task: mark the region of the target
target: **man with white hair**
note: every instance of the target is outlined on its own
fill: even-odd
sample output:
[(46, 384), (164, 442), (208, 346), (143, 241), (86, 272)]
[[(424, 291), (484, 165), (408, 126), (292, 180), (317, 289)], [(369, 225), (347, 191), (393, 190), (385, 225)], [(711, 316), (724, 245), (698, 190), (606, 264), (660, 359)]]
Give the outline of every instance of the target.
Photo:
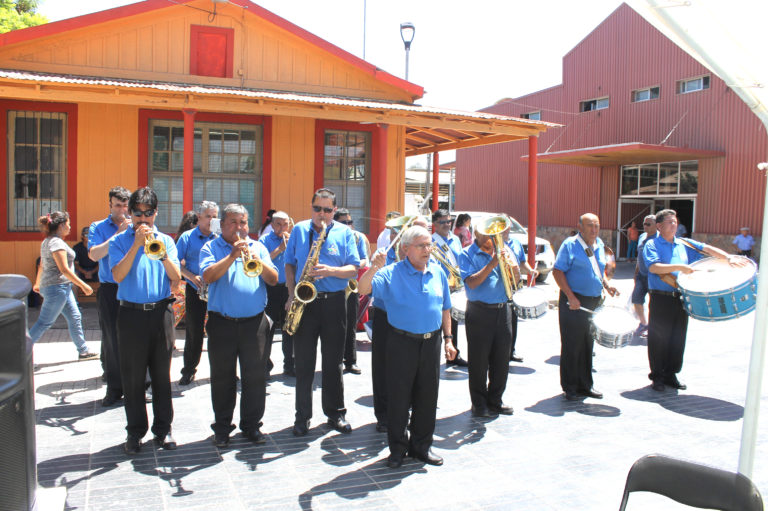
[[(429, 260), (433, 242), (429, 232), (421, 226), (412, 226), (401, 237), (401, 246), (405, 257), (400, 262), (385, 267), (385, 254), (377, 251), (370, 269), (360, 278), (359, 291), (364, 294), (373, 293), (375, 303), (382, 299), (386, 304), (390, 331), (386, 349), (388, 442), (391, 451), (386, 464), (391, 468), (401, 467), (405, 453), (430, 465), (442, 465), (443, 459), (431, 452), (436, 417), (439, 377), (441, 334), (445, 342), (445, 355), (447, 360), (454, 359), (456, 352), (450, 332), (450, 292), (447, 278), (438, 263)], [(412, 409), (409, 428), (409, 409)]]
[(740, 234), (734, 238), (732, 243), (737, 247), (739, 251), (739, 255), (745, 256), (751, 258), (752, 256), (752, 247), (754, 246), (755, 242), (753, 238), (750, 234), (750, 228), (745, 226), (740, 228)]
[(211, 231), (211, 220), (218, 217), (219, 207), (214, 201), (202, 201), (198, 207), (198, 225), (194, 228), (181, 234), (176, 243), (182, 274), (187, 284), (185, 288), (185, 299), (186, 313), (185, 326), (184, 365), (181, 371), (182, 375), (178, 383), (183, 386), (190, 384), (194, 379), (197, 368), (201, 358), (204, 336), (204, 327), (207, 310), (207, 303), (199, 293), (206, 288), (200, 273), (199, 261), (201, 248), (209, 241), (214, 239), (218, 236)]

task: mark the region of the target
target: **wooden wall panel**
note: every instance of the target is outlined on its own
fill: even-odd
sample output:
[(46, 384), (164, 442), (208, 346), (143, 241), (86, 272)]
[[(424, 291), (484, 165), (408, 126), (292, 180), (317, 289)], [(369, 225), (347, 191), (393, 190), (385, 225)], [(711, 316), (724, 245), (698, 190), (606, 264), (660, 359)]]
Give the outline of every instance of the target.
[[(396, 210), (402, 212), (404, 211), (404, 196), (403, 192), (405, 185), (405, 127), (394, 126), (390, 125), (387, 129), (388, 148), (387, 161), (387, 201), (386, 212)], [(372, 233), (372, 235), (378, 236), (378, 233)], [(373, 193), (377, 193), (374, 189)]]
[(314, 191), (314, 159), (315, 123), (312, 119), (277, 116), (272, 119), (272, 178), (271, 205), (273, 209), (284, 210), (297, 222), (309, 217), (309, 201)]

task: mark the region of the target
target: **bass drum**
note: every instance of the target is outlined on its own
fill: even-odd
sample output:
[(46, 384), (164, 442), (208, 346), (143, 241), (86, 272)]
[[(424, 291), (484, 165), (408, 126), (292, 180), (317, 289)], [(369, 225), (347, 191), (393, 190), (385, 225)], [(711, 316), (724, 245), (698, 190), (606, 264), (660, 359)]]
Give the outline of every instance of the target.
[(519, 319), (536, 319), (544, 315), (548, 309), (548, 302), (546, 294), (542, 289), (535, 287), (526, 287), (516, 292), (512, 298), (514, 309)]
[(613, 306), (601, 306), (596, 309), (592, 316), (591, 320), (593, 327), (595, 341), (602, 346), (613, 349), (620, 348), (626, 346), (631, 340), (638, 323), (638, 321), (632, 313), (623, 307)]
[(459, 322), (459, 324), (463, 324), (465, 321), (466, 305), (467, 307), (467, 300), (464, 288), (463, 288), (451, 293), (451, 305), (452, 303), (451, 314), (452, 318)]
[(715, 258), (704, 258), (689, 265), (696, 271), (690, 274), (679, 273), (677, 281), (687, 313), (693, 318), (706, 321), (720, 321), (735, 318), (746, 314), (755, 309), (757, 288), (756, 264), (747, 258), (748, 265), (741, 267), (732, 267), (726, 260)]

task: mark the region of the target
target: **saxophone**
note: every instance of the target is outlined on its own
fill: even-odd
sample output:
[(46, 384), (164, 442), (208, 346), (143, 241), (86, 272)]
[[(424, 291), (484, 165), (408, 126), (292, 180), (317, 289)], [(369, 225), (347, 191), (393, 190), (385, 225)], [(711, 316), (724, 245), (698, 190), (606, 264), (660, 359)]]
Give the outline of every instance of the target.
[(308, 273), (318, 262), (320, 251), (327, 235), (326, 225), (323, 221), (320, 236), (314, 242), (310, 249), (307, 259), (302, 270), (301, 276), (294, 289), (294, 297), (287, 314), (282, 328), (283, 332), (289, 335), (294, 335), (298, 329), (299, 324), (301, 320), (305, 306), (315, 300), (317, 293), (316, 287), (313, 283), (314, 279)]

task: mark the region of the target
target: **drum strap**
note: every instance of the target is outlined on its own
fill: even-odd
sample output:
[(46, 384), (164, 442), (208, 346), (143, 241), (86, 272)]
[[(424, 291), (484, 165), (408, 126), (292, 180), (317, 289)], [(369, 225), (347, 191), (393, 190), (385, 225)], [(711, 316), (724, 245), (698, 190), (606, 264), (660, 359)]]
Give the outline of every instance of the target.
[(708, 255), (703, 251), (694, 246), (691, 242), (684, 238), (675, 238), (675, 243), (686, 246), (686, 247), (690, 248), (695, 251), (704, 256)]
[(581, 234), (577, 235), (577, 239), (585, 251), (589, 259), (595, 274), (602, 286), (605, 286), (605, 282), (602, 275), (600, 271), (595, 252), (593, 248), (588, 246), (581, 236)]

